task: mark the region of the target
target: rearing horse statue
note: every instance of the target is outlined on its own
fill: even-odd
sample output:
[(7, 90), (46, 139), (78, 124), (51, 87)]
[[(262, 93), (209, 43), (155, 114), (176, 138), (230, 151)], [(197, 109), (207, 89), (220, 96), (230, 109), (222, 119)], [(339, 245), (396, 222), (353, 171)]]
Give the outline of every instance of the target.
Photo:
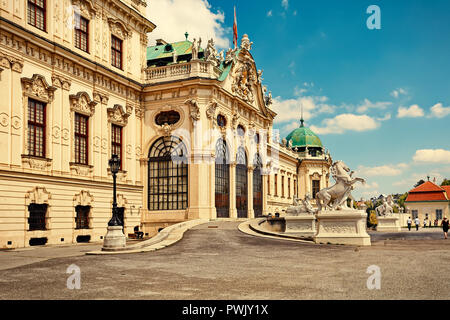
[[(344, 162), (339, 160), (339, 161), (334, 162), (331, 168), (331, 173), (336, 182), (333, 186), (323, 189), (318, 192), (315, 197), (317, 201), (319, 211), (322, 211), (322, 207), (326, 210), (339, 210), (343, 208), (348, 208), (346, 201), (354, 187), (353, 188), (353, 184), (357, 182), (365, 183), (365, 180), (362, 178), (352, 178), (353, 173)], [(323, 200), (323, 204), (321, 203)]]

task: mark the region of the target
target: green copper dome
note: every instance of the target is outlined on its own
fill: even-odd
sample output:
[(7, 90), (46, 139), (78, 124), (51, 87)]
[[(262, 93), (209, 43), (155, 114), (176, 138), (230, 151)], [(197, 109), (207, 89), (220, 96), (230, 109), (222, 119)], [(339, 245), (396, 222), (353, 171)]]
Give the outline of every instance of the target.
[(323, 146), (321, 141), (319, 137), (307, 127), (304, 127), (303, 120), (302, 118), (301, 122), (301, 126), (290, 133), (286, 138), (287, 142), (287, 146), (289, 146), (289, 141), (292, 140), (292, 148), (299, 147), (317, 147), (322, 148)]

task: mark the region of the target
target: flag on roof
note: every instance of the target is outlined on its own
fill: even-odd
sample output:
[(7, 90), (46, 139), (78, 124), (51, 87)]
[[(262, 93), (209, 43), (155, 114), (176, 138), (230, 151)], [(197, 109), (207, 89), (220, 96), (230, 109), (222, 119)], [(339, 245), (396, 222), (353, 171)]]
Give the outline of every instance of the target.
[(233, 42), (236, 49), (237, 47), (238, 36), (237, 29), (237, 24), (236, 13), (236, 9), (234, 6), (234, 16), (233, 33)]

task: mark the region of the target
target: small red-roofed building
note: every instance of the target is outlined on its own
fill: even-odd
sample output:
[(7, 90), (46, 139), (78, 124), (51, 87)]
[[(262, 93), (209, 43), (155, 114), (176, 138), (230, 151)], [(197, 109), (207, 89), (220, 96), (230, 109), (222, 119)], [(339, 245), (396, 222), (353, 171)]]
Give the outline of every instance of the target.
[(422, 227), (425, 217), (434, 225), (434, 223), (437, 218), (439, 226), (444, 216), (449, 217), (450, 209), (450, 186), (439, 186), (429, 180), (421, 185), (409, 191), (408, 196), (405, 201), (405, 205), (408, 214), (413, 220), (418, 216)]

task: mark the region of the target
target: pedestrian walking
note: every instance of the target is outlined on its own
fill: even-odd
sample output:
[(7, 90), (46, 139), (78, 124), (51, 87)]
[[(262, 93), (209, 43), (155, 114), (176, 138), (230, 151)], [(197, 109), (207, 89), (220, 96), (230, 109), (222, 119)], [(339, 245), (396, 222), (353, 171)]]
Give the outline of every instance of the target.
[(411, 232), (411, 228), (412, 222), (411, 217), (408, 217), (407, 222), (409, 232), (410, 230)]
[(444, 239), (447, 239), (448, 235), (449, 225), (449, 219), (448, 221), (447, 217), (444, 217), (443, 221), (442, 219), (441, 225), (443, 229), (444, 235)]
[(419, 229), (420, 221), (418, 217), (416, 217), (415, 220), (416, 231), (420, 230)]
[(424, 219), (423, 223), (423, 227), (426, 228), (427, 226), (427, 221), (428, 223), (427, 219), (428, 218)]

